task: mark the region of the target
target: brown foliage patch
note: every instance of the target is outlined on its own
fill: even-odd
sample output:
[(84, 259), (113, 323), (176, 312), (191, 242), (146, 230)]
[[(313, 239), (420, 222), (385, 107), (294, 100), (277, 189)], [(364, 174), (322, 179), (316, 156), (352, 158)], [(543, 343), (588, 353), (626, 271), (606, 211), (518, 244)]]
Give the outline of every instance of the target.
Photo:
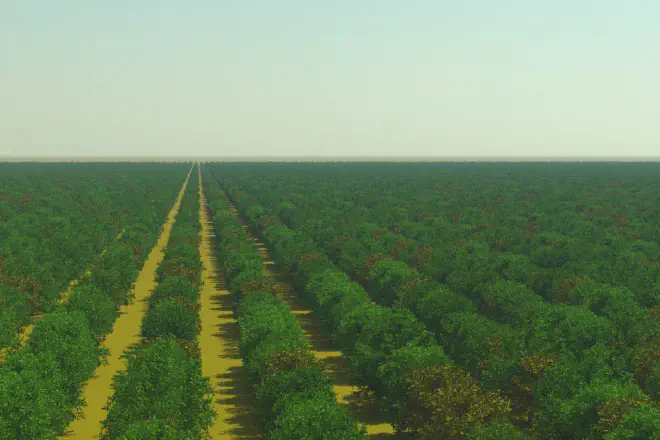
[(300, 264), (307, 264), (320, 260), (326, 259), (328, 258), (324, 255), (317, 252), (312, 252), (314, 253), (309, 253), (305, 254), (298, 258), (297, 263)]
[(391, 260), (391, 257), (381, 253), (378, 253), (367, 256), (362, 268), (363, 276), (366, 279), (368, 276), (369, 272), (373, 269), (375, 265), (382, 261)]
[(345, 234), (346, 235), (342, 235), (335, 238), (332, 243), (335, 246), (339, 246), (344, 243), (352, 239), (352, 236)]
[(393, 259), (400, 259), (401, 252), (408, 246), (414, 243), (414, 240), (410, 239), (402, 238), (404, 239), (400, 239), (395, 242), (393, 251), (391, 255)]
[(496, 417), (506, 418), (511, 412), (509, 400), (496, 393), (485, 393), (481, 391), (476, 381), (466, 372), (457, 367), (448, 365), (436, 365), (414, 370), (408, 379), (408, 388), (406, 398), (400, 412), (399, 428), (402, 432), (406, 432), (421, 440), (442, 439), (464, 439), (471, 427), (476, 424), (486, 423)]
[(624, 416), (645, 403), (649, 403), (651, 401), (650, 397), (646, 396), (643, 398), (637, 398), (621, 399), (603, 402), (597, 408), (597, 412), (599, 417), (599, 421), (596, 427), (597, 435), (594, 437), (599, 439), (611, 432), (620, 424)]
[(559, 286), (559, 290), (557, 296), (555, 297), (555, 301), (560, 302), (567, 302), (569, 298), (569, 294), (576, 289), (578, 285), (585, 281), (589, 280), (588, 276), (573, 276), (561, 281)]
[(425, 247), (418, 248), (415, 252), (410, 260), (411, 266), (416, 267), (420, 267), (425, 265), (428, 257), (432, 251), (433, 248), (429, 246), (423, 246)]
[(647, 376), (652, 373), (654, 369), (654, 365), (660, 358), (660, 340), (655, 338), (648, 341), (643, 342), (636, 353), (635, 357), (638, 366), (635, 372), (635, 381), (643, 388), (645, 385)]
[(315, 357), (310, 351), (302, 349), (294, 349), (277, 352), (272, 354), (265, 359), (265, 364), (266, 376), (272, 376), (287, 371), (298, 368), (311, 368), (324, 369), (323, 362)]
[(650, 308), (648, 309), (647, 310), (647, 315), (651, 321), (656, 322), (660, 322), (660, 308)]
[(281, 222), (277, 219), (272, 218), (268, 217), (270, 218), (266, 218), (261, 221), (262, 229), (267, 229), (272, 226), (281, 225)]
[(282, 292), (282, 286), (277, 283), (273, 280), (267, 279), (260, 280), (254, 280), (243, 283), (239, 287), (240, 292), (247, 293), (257, 291), (261, 291), (270, 292), (274, 295), (280, 295)]
[(556, 363), (556, 359), (551, 356), (526, 356), (521, 358), (520, 363), (522, 369), (524, 373), (530, 376), (535, 379), (540, 379), (546, 371), (550, 368)]

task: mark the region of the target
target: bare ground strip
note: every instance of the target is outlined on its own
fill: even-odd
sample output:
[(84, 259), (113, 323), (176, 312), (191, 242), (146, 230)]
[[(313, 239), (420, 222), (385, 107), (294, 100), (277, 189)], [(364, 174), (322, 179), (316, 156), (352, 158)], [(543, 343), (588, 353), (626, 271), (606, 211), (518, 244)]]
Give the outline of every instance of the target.
[(146, 310), (148, 298), (156, 285), (155, 279), (156, 271), (164, 256), (163, 251), (166, 246), (182, 200), (192, 169), (191, 168), (164, 225), (157, 243), (152, 250), (139, 274), (134, 286), (134, 300), (127, 305), (121, 307), (119, 316), (115, 322), (112, 333), (108, 334), (103, 344), (109, 351), (109, 355), (105, 362), (96, 369), (95, 374), (85, 385), (82, 391), (86, 404), (79, 416), (68, 426), (67, 432), (59, 438), (70, 440), (74, 439), (87, 440), (99, 438), (101, 430), (101, 423), (107, 416), (107, 403), (113, 392), (112, 382), (115, 374), (125, 368), (125, 360), (120, 356), (140, 340), (140, 331), (142, 318)]
[(296, 293), (288, 277), (271, 258), (269, 251), (265, 244), (258, 241), (250, 231), (244, 219), (233, 204), (230, 205), (232, 211), (255, 244), (266, 267), (267, 272), (282, 288), (283, 298), (294, 315), (298, 320), (311, 344), (311, 350), (317, 357), (323, 361), (329, 373), (339, 402), (358, 423), (366, 427), (369, 437), (375, 439), (390, 439), (395, 438), (394, 430), (391, 424), (382, 419), (376, 410), (372, 399), (364, 393), (357, 387), (350, 384), (343, 356), (334, 343), (313, 318), (312, 311), (298, 300), (299, 296)]

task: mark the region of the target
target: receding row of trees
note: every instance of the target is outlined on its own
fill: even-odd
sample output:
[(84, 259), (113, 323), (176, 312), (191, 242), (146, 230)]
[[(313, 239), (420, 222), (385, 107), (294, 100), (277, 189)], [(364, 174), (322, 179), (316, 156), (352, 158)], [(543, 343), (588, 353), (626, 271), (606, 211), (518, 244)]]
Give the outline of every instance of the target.
[(332, 262), (310, 239), (280, 224), (273, 218), (265, 218), (260, 207), (250, 203), (247, 196), (240, 194), (234, 199), (254, 228), (262, 233), (266, 241), (272, 248), (279, 263), (290, 271), (298, 288), (318, 314), (326, 329), (341, 348), (347, 359), (353, 384), (367, 388), (377, 396), (388, 419), (400, 432), (419, 438), (498, 438), (504, 431), (512, 440), (523, 435), (506, 420), (511, 416), (510, 400), (496, 392), (485, 392), (468, 372), (452, 362), (424, 325), (408, 309), (392, 308), (374, 303), (365, 290)]
[(159, 214), (166, 212), (167, 207), (158, 201), (175, 196), (180, 176), (187, 166), (179, 164), (158, 165), (150, 164), (89, 164), (84, 166), (67, 164), (0, 164), (0, 348), (11, 345), (18, 330), (30, 322), (30, 315), (52, 311), (61, 292), (90, 265), (94, 263), (101, 251), (111, 245), (120, 231), (130, 224), (150, 223)]
[[(632, 423), (640, 436), (653, 431), (659, 422), (658, 411), (650, 401), (655, 397), (656, 346), (657, 322), (643, 300), (654, 296), (633, 293), (633, 286), (610, 285), (575, 276), (561, 282), (555, 278), (566, 275), (567, 265), (549, 266), (550, 281), (537, 273), (543, 270), (525, 249), (503, 248), (499, 237), (492, 243), (461, 222), (460, 211), (445, 221), (443, 213), (436, 214), (439, 205), (448, 205), (444, 189), (432, 184), (434, 202), (426, 206), (435, 209), (433, 218), (422, 218), (410, 186), (397, 177), (383, 175), (369, 179), (347, 175), (324, 182), (317, 176), (296, 176), (292, 169), (265, 177), (260, 167), (222, 165), (216, 173), (256, 225), (269, 232), (283, 222), (295, 230), (291, 241), (298, 243), (311, 239), (354, 279), (367, 288), (372, 299), (381, 304), (409, 310), (431, 331), (452, 360), (478, 380), (485, 391), (500, 391), (513, 402), (513, 421), (530, 434), (561, 438), (623, 438)], [(472, 202), (463, 208), (466, 216), (484, 207), (475, 204), (480, 198), (467, 191), (467, 180), (458, 176), (463, 190), (455, 199)], [(501, 192), (496, 180), (491, 186), (477, 185), (473, 192)], [(557, 300), (557, 288), (571, 292), (569, 305)], [(391, 193), (397, 194), (396, 184), (400, 193), (411, 197), (394, 204)], [(505, 178), (501, 186), (509, 187), (512, 179)], [(428, 196), (423, 184), (415, 190)], [(425, 182), (420, 176), (413, 176), (412, 181)], [(474, 215), (474, 222), (489, 220)], [(532, 242), (529, 251), (540, 253)], [(646, 271), (646, 282), (655, 275)]]
[(212, 390), (208, 378), (203, 377), (199, 353), (198, 334), (200, 329), (199, 306), (202, 267), (199, 254), (200, 234), (198, 183), (197, 173), (193, 171), (189, 180), (156, 277), (157, 286), (148, 301), (148, 309), (143, 319), (141, 328), (142, 338), (141, 343), (127, 354), (127, 368), (114, 377), (114, 393), (109, 403), (109, 408), (102, 439), (202, 439), (213, 420), (211, 396)]
[(267, 275), (258, 251), (230, 209), (226, 196), (207, 174), (207, 190), (217, 235), (220, 239), (220, 253), (229, 287), (234, 297), (235, 312), (240, 330), (240, 353), (248, 378), (256, 387), (256, 407), (262, 419), (262, 431), (266, 438), (275, 440), (302, 439), (366, 439), (364, 432), (345, 412), (338, 404), (330, 379), (322, 364), (310, 350), (309, 343), (299, 323), (279, 296), (277, 284)]
[[(72, 289), (66, 302), (58, 305), (37, 322), (27, 344), (8, 355), (0, 368), (0, 440), (26, 439), (54, 440), (60, 435), (84, 403), (80, 395), (81, 389), (107, 354), (101, 346), (104, 337), (111, 331), (121, 305), (130, 301), (132, 286), (149, 250), (156, 242), (163, 221), (181, 181), (174, 177), (161, 182), (162, 190), (151, 194), (150, 203), (133, 218), (119, 241), (107, 247), (107, 252), (97, 261), (91, 274)], [(183, 177), (183, 173), (178, 173), (178, 178)]]

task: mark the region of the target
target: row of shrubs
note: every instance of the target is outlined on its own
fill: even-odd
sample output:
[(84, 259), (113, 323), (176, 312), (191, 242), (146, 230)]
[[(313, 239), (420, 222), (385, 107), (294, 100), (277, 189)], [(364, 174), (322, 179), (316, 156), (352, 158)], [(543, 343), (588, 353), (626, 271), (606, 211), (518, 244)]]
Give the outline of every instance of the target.
[[(271, 225), (262, 230), (264, 239), (274, 249), (276, 260), (291, 272), (297, 286), (346, 356), (351, 378), (356, 385), (368, 388), (378, 399), (389, 420), (398, 431), (420, 439), (444, 438), (456, 439), (479, 435), (482, 439), (501, 438), (501, 432), (508, 432), (510, 439), (524, 438), (516, 428), (504, 420), (510, 413), (510, 402), (495, 392), (487, 393), (481, 391), (477, 383), (466, 371), (456, 367), (423, 324), (407, 309), (385, 307), (374, 303), (361, 286), (353, 281), (310, 242), (294, 235), (293, 231), (281, 225)], [(255, 210), (247, 208), (246, 213), (252, 227), (259, 227), (251, 213)]]
[[(592, 434), (596, 438), (627, 438), (625, 433), (634, 432), (642, 437), (660, 426), (660, 414), (638, 386), (631, 384), (630, 360), (616, 346), (626, 339), (612, 340), (608, 321), (588, 311), (565, 305), (550, 308), (530, 302), (530, 292), (514, 282), (500, 282), (486, 287), (482, 301), (489, 306), (489, 314), (501, 322), (495, 322), (478, 313), (472, 301), (435, 282), (426, 279), (402, 261), (392, 261), (387, 251), (373, 261), (362, 260), (359, 254), (351, 255), (350, 249), (366, 245), (356, 237), (335, 242), (327, 251), (358, 280), (368, 287), (371, 298), (382, 304), (410, 309), (434, 334), (456, 363), (480, 379), (483, 389), (498, 391), (503, 387), (505, 396), (513, 398), (515, 421), (525, 427), (526, 413), (536, 409), (533, 434), (548, 438), (582, 438)], [(276, 230), (286, 230), (284, 244), (292, 247), (294, 257), (281, 261), (296, 270), (295, 256), (313, 252), (313, 240), (302, 231), (292, 231), (284, 228), (278, 218), (270, 216), (246, 194), (233, 187), (236, 199), (243, 208), (254, 227), (265, 231), (266, 238)], [(547, 355), (561, 350), (564, 354), (559, 358)], [(516, 318), (515, 327), (504, 324)], [(372, 254), (378, 251), (370, 240)], [(330, 230), (326, 235), (331, 243), (333, 238)], [(587, 324), (582, 326), (570, 325), (579, 322)]]
[(229, 289), (234, 297), (235, 311), (240, 331), (240, 352), (248, 379), (255, 384), (256, 392), (255, 404), (262, 420), (262, 431), (269, 440), (287, 440), (291, 439), (312, 440), (331, 439), (335, 440), (366, 439), (365, 430), (349, 417), (338, 403), (328, 374), (321, 363), (309, 349), (309, 343), (302, 328), (285, 303), (278, 295), (278, 285), (266, 273), (258, 251), (232, 212), (225, 195), (215, 183), (206, 186), (217, 235), (220, 239), (219, 253), (223, 263)]
[[(476, 302), (442, 284), (429, 279), (402, 261), (385, 258), (366, 271), (366, 286), (371, 297), (377, 302), (410, 309), (433, 333), (455, 362), (479, 379), (483, 389), (498, 390), (511, 399), (518, 421), (524, 426), (531, 426), (537, 435), (564, 438), (574, 434), (579, 439), (591, 435), (601, 438), (614, 427), (602, 409), (616, 406), (616, 419), (620, 420), (631, 411), (651, 400), (638, 385), (632, 383), (635, 364), (633, 346), (636, 342), (635, 326), (598, 316), (589, 310), (565, 304), (551, 304), (518, 282), (501, 280), (484, 286)], [(594, 363), (603, 365), (598, 371), (585, 373), (585, 367)], [(625, 302), (620, 302), (619, 312), (625, 308)]]
[[(521, 425), (533, 424), (534, 432), (544, 436), (604, 436), (613, 426), (605, 413), (594, 417), (583, 412), (585, 407), (594, 413), (617, 406), (616, 420), (620, 420), (631, 411), (657, 397), (660, 376), (642, 368), (638, 355), (645, 342), (657, 340), (660, 328), (626, 292), (613, 289), (603, 291), (590, 309), (567, 304), (550, 304), (515, 278), (529, 270), (513, 255), (500, 258), (507, 278), (496, 278), (473, 289), (455, 291), (446, 284), (429, 279), (424, 273), (425, 266), (411, 256), (415, 247), (411, 241), (371, 223), (363, 223), (334, 232), (317, 223), (299, 223), (299, 232), (312, 238), (354, 278), (366, 287), (372, 299), (383, 305), (409, 308), (434, 334), (453, 360), (480, 380), (484, 389), (499, 389), (510, 398)], [(584, 367), (596, 363), (606, 366), (596, 372), (584, 373)], [(278, 212), (281, 219), (286, 219), (294, 208), (286, 207)]]
[(274, 226), (277, 222), (272, 218), (262, 221), (260, 206), (250, 206), (245, 211), (252, 226), (265, 232), (265, 240), (274, 248), (278, 262), (291, 271), (294, 281), (346, 355), (354, 384), (367, 387), (376, 394), (392, 423), (400, 431), (418, 438), (498, 438), (520, 439), (524, 437), (514, 426), (502, 420), (509, 411), (508, 402), (495, 393), (483, 393), (468, 373), (454, 366), (431, 336), (409, 311), (384, 307), (374, 304), (363, 289), (335, 266), (307, 240), (302, 237), (293, 237), (293, 232), (282, 226)]
[(121, 306), (130, 300), (132, 286), (148, 254), (147, 250), (156, 243), (164, 216), (170, 206), (169, 190), (153, 194), (153, 202), (136, 217), (117, 243), (108, 247), (107, 252), (100, 257), (90, 275), (82, 279), (71, 291), (66, 302), (62, 303), (36, 323), (27, 344), (23, 347), (15, 346), (0, 367), (0, 440), (54, 440), (65, 431), (66, 427), (74, 418), (76, 413), (84, 404), (81, 394), (82, 388), (108, 352), (100, 345), (106, 335), (111, 332)]
[[(382, 364), (395, 363), (404, 366), (404, 386), (398, 388), (378, 379), (378, 373), (388, 372), (388, 367), (374, 367), (374, 353), (357, 343), (354, 349), (350, 349), (351, 341), (359, 341), (355, 330), (342, 335), (342, 331), (351, 328), (344, 308), (332, 317), (335, 305), (330, 303), (331, 310), (319, 310), (322, 316), (330, 315), (326, 322), (340, 343), (349, 344), (344, 351), (351, 354), (354, 376), (359, 378), (395, 409), (391, 414), (399, 430), (412, 432), (422, 439), (442, 435), (451, 438), (464, 438), (472, 425), (488, 423), (495, 413), (519, 422), (519, 411), (510, 412), (509, 400), (494, 392), (476, 392), (473, 396), (489, 396), (483, 399), (464, 400), (471, 394), (464, 391), (452, 396), (451, 390), (461, 389), (458, 383), (469, 383), (472, 390), (479, 390), (478, 384), (466, 371), (453, 368), (451, 380), (443, 379), (449, 370), (445, 367), (424, 375), (424, 364), (415, 365), (416, 354), (396, 351), (409, 344), (418, 347), (430, 346), (420, 341), (406, 341), (406, 331), (414, 322), (423, 327), (406, 307), (384, 308), (380, 314), (408, 314), (405, 326), (379, 332), (392, 335), (390, 339), (396, 341), (394, 348), (377, 352)], [(284, 227), (274, 218), (266, 216), (262, 207), (250, 203), (248, 198), (239, 193), (237, 199), (254, 227), (261, 229), (267, 242), (273, 244), (280, 261), (297, 276), (302, 291), (310, 294), (312, 302), (322, 309), (323, 292), (331, 283), (328, 274), (334, 271), (341, 285), (349, 284), (364, 297), (361, 306), (368, 310), (378, 306), (366, 304), (371, 300), (363, 288), (344, 273), (336, 269), (328, 270), (332, 265), (325, 254), (316, 250), (314, 243), (303, 235)], [(593, 432), (601, 437), (615, 426), (611, 420), (621, 421), (626, 414), (634, 418), (637, 411), (649, 411), (648, 400), (639, 389), (621, 382), (620, 390), (610, 382), (609, 393), (582, 393), (572, 407), (548, 407), (544, 426), (536, 430), (547, 436), (571, 434), (561, 428), (575, 428), (578, 438)], [(492, 340), (488, 326), (468, 325), (444, 319), (440, 314), (462, 304), (457, 297), (449, 295), (447, 291), (432, 291), (423, 283), (400, 283), (402, 287), (431, 302), (424, 309), (438, 316), (425, 321), (432, 324), (449, 326), (441, 341), (464, 352), (477, 351), (484, 343), (478, 336), (487, 341)], [(525, 386), (541, 373), (548, 360), (540, 357), (526, 359), (522, 376), (528, 383), (520, 383), (520, 390), (529, 391)], [(619, 407), (615, 418), (600, 417), (601, 403), (609, 400), (630, 403)], [(369, 281), (382, 289), (402, 281), (400, 277), (376, 276), (378, 268)], [(501, 433), (495, 434), (503, 422), (495, 421), (493, 425), (473, 428), (477, 430), (491, 429), (495, 438), (503, 438)], [(498, 350), (511, 352), (519, 347), (504, 344), (508, 341), (501, 341)], [(387, 321), (374, 314), (368, 322), (380, 322), (371, 327), (380, 327)], [(507, 424), (508, 436), (521, 437), (523, 433)], [(578, 379), (584, 372), (575, 369), (567, 371), (569, 378)], [(454, 316), (469, 324), (469, 317), (480, 315), (459, 313)], [(494, 381), (503, 367), (499, 365), (490, 365)], [(309, 261), (318, 260), (315, 267), (309, 272)], [(553, 381), (566, 378), (555, 375), (548, 376)], [(475, 407), (477, 417), (464, 408)], [(348, 309), (357, 311), (359, 303), (355, 302)], [(557, 402), (556, 394), (551, 394), (550, 404)], [(432, 360), (428, 363), (443, 365), (443, 361)], [(424, 403), (437, 406), (432, 409), (423, 407)], [(550, 394), (552, 384), (548, 383), (545, 390)], [(656, 422), (652, 422), (641, 429), (647, 429)], [(598, 352), (593, 357), (608, 355)], [(603, 370), (606, 376), (608, 368), (606, 363)], [(419, 377), (423, 377), (426, 382), (419, 383)], [(587, 413), (581, 413), (579, 409), (584, 407)], [(360, 368), (360, 364), (367, 364), (367, 368)], [(466, 365), (461, 358), (459, 365)], [(563, 379), (560, 386), (567, 385)], [(408, 332), (417, 335), (421, 332)]]
[[(28, 164), (8, 165), (0, 175), (0, 349), (11, 345), (21, 328), (31, 323), (30, 316), (26, 316), (25, 311), (33, 315), (53, 312), (61, 292), (91, 264), (96, 261), (100, 252), (115, 242), (116, 235), (129, 224), (139, 223), (136, 217), (151, 209), (152, 205), (175, 196), (181, 183), (180, 178), (184, 173), (185, 165), (123, 164)], [(159, 186), (159, 197), (153, 197), (153, 186)]]
[(127, 359), (127, 368), (114, 377), (114, 393), (110, 400), (108, 416), (104, 423), (103, 439), (137, 439), (141, 440), (174, 439), (202, 439), (214, 418), (211, 403), (212, 390), (207, 377), (203, 378), (197, 338), (200, 328), (200, 321), (198, 316), (201, 281), (199, 202), (198, 197), (198, 176), (193, 172), (188, 183), (160, 265), (156, 274), (157, 285), (148, 301), (148, 308), (142, 322), (142, 339), (139, 345), (124, 355)]

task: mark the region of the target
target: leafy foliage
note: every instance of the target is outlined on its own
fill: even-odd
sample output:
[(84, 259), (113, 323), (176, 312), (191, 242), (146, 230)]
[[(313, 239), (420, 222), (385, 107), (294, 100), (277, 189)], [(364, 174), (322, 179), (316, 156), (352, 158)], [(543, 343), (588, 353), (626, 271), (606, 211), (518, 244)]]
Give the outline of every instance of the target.
[[(287, 306), (277, 294), (282, 289), (266, 275), (261, 258), (231, 211), (222, 191), (214, 184), (207, 184), (207, 192), (210, 200), (222, 200), (210, 206), (221, 207), (213, 215), (216, 231), (221, 241), (220, 251), (229, 287), (235, 299), (235, 310), (240, 331), (240, 351), (248, 377), (256, 386), (256, 402), (263, 421), (263, 431), (267, 439), (307, 439), (311, 440), (340, 439), (366, 439), (364, 428), (358, 428), (357, 423), (349, 418), (337, 402), (328, 374), (310, 351), (308, 342), (302, 328)], [(253, 216), (263, 221), (261, 210), (256, 208), (249, 211)]]
[(145, 317), (142, 324), (142, 334), (145, 338), (152, 339), (162, 335), (171, 336), (178, 339), (189, 341), (195, 340), (200, 329), (199, 319), (197, 315), (197, 310), (185, 304), (173, 299), (158, 301), (149, 311)]
[(98, 340), (112, 331), (113, 326), (115, 319), (116, 305), (112, 297), (105, 294), (95, 286), (89, 285), (81, 285), (73, 288), (68, 297), (66, 307), (69, 312), (79, 311), (85, 315), (88, 321), (90, 330)]
[(426, 367), (414, 370), (408, 379), (407, 397), (400, 415), (400, 425), (422, 440), (442, 438), (453, 439), (465, 438), (472, 424), (484, 424), (497, 417), (505, 417), (510, 411), (509, 402), (495, 393), (481, 393), (478, 384), (470, 375), (452, 365), (439, 365)]
[[(190, 358), (173, 340), (159, 339), (151, 345), (128, 356), (127, 370), (116, 375), (114, 385), (115, 391), (110, 401), (108, 417), (104, 422), (105, 438), (119, 438), (123, 435), (135, 435), (126, 432), (131, 424), (155, 420), (164, 421), (166, 426), (185, 434), (184, 438), (200, 438), (204, 429), (209, 426), (213, 418), (210, 395), (212, 391), (207, 379), (202, 377), (200, 359)], [(151, 428), (152, 433), (156, 428), (165, 434), (168, 430), (161, 423)]]
[[(88, 203), (93, 194), (85, 190), (85, 182), (92, 177), (78, 178), (80, 171), (66, 167), (76, 181), (76, 195), (86, 204), (80, 213), (67, 202), (66, 184), (59, 196), (57, 182), (47, 193), (54, 203), (62, 203), (69, 209), (69, 221), (59, 219), (51, 224), (54, 234), (45, 236), (55, 239), (66, 230), (59, 226), (88, 222), (88, 226), (77, 226), (77, 240), (42, 243), (36, 255), (54, 256), (48, 246), (56, 253), (57, 263), (43, 261), (38, 283), (28, 275), (11, 275), (20, 265), (21, 258), (30, 258), (31, 247), (18, 248), (26, 254), (13, 261), (0, 249), (0, 254), (7, 256), (1, 270), (0, 285), (10, 284), (24, 293), (10, 292), (14, 311), (24, 318), (26, 307), (32, 312), (47, 311), (42, 320), (36, 322), (28, 344), (6, 358), (0, 368), (0, 439), (49, 440), (58, 438), (83, 404), (80, 398), (80, 390), (106, 353), (98, 343), (111, 328), (117, 315), (116, 306), (127, 299), (138, 268), (146, 257), (146, 253), (137, 251), (148, 243), (154, 243), (178, 183), (176, 177), (166, 177), (161, 174), (184, 169), (181, 165), (160, 168), (149, 165), (131, 166), (116, 165), (119, 175), (127, 171), (129, 175), (114, 183), (115, 170), (108, 164), (90, 167), (106, 185), (118, 184), (115, 202), (125, 202), (126, 211), (114, 210), (108, 201), (99, 201), (98, 209)], [(85, 257), (87, 265), (106, 246), (109, 250), (94, 261), (91, 277), (83, 278), (70, 293), (67, 304), (55, 305), (57, 296), (70, 279), (82, 272), (79, 262)], [(128, 220), (135, 222), (125, 228), (143, 232), (125, 237), (116, 245), (108, 246), (120, 227)], [(99, 224), (90, 221), (90, 217), (101, 216), (101, 210), (114, 219), (114, 227), (104, 226), (102, 217), (98, 218)], [(33, 233), (43, 234), (44, 230), (37, 218), (31, 219)], [(57, 283), (47, 277), (48, 272), (62, 278)], [(59, 264), (71, 266), (67, 272), (58, 271)], [(35, 267), (28, 264), (24, 273), (34, 273)], [(151, 184), (160, 186), (161, 192), (155, 193)], [(88, 239), (94, 242), (94, 246), (86, 245)], [(98, 235), (89, 231), (98, 227)], [(28, 174), (34, 172), (26, 168)]]
[(149, 306), (142, 322), (142, 343), (132, 352), (124, 354), (128, 359), (127, 369), (114, 377), (114, 394), (109, 404), (109, 412), (104, 424), (103, 438), (112, 439), (152, 438), (157, 439), (203, 439), (215, 416), (212, 406), (212, 390), (208, 378), (202, 376), (197, 337), (200, 328), (198, 299), (201, 282), (201, 267), (199, 251), (199, 233), (201, 229), (199, 218), (198, 178), (192, 173), (183, 193), (181, 203), (164, 255), (163, 260), (157, 271), (157, 279), (159, 283), (149, 298)]
[[(408, 309), (433, 335), (456, 366), (465, 369), (478, 380), (483, 390), (500, 391), (511, 400), (515, 424), (522, 428), (537, 426), (544, 438), (560, 438), (568, 431), (560, 416), (553, 425), (547, 417), (545, 403), (557, 398), (566, 409), (580, 387), (597, 386), (593, 362), (597, 353), (607, 358), (601, 370), (619, 386), (639, 384), (646, 396), (657, 400), (660, 356), (657, 346), (660, 317), (660, 230), (655, 219), (659, 214), (654, 193), (659, 188), (656, 164), (631, 164), (623, 167), (606, 164), (357, 164), (216, 164), (210, 170), (249, 221), (275, 250), (276, 260), (287, 268), (320, 314), (323, 324), (354, 358), (353, 366), (384, 361), (370, 349), (352, 347), (348, 338), (353, 313), (377, 316), (369, 299), (381, 306)], [(550, 390), (545, 377), (570, 365), (574, 370)], [(366, 368), (353, 370), (365, 386), (378, 387)], [(604, 422), (597, 417), (581, 419), (592, 436)], [(370, 295), (365, 302), (359, 287)]]
[[(138, 164), (132, 163), (110, 164), (106, 163), (84, 164), (0, 164), (0, 292), (7, 287), (16, 288), (28, 295), (30, 312), (34, 314), (53, 311), (59, 295), (72, 279), (77, 279), (85, 269), (96, 262), (101, 251), (113, 243), (120, 231), (149, 219), (151, 223), (141, 230), (142, 242), (135, 241), (136, 248), (148, 246), (149, 237), (154, 234), (153, 222), (159, 227), (180, 182), (179, 177), (188, 166), (180, 164)], [(18, 315), (22, 316), (24, 302), (17, 302)], [(129, 235), (124, 240), (132, 243), (135, 239), (131, 231), (126, 231)], [(11, 321), (17, 326), (26, 325), (23, 319)], [(6, 341), (5, 333), (0, 333), (0, 340)], [(6, 321), (7, 317), (0, 317), (0, 322)], [(3, 306), (1, 315), (7, 310)]]
[(470, 440), (525, 440), (526, 438), (524, 434), (519, 429), (507, 422), (500, 420), (496, 420), (486, 424), (475, 425), (469, 432), (467, 438)]

